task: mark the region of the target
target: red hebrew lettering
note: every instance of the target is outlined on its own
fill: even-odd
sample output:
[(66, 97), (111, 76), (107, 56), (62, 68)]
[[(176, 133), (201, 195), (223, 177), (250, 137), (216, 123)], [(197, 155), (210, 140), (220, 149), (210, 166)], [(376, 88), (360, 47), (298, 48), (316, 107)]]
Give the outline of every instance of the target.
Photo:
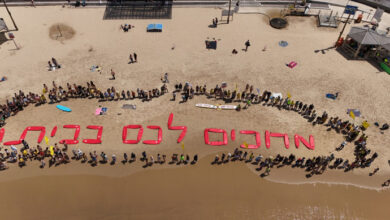
[(309, 143), (301, 136), (296, 134), (294, 135), (294, 139), (296, 147), (296, 148), (300, 148), (299, 147), (301, 141), (308, 149), (313, 150), (315, 149), (314, 138), (311, 134), (309, 137)]
[(171, 125), (173, 120), (173, 113), (170, 113), (168, 120), (168, 128), (172, 126)]
[(12, 145), (18, 145), (22, 143), (22, 141), (20, 140), (15, 140), (17, 141), (12, 141), (4, 142), (3, 144), (7, 146)]
[(85, 139), (82, 141), (83, 143), (92, 144), (100, 144), (102, 142), (101, 139), (103, 130), (103, 126), (100, 126), (90, 125), (86, 127), (89, 129), (94, 129), (98, 130), (97, 137), (96, 139)]
[(51, 134), (51, 135), (49, 136), (54, 137), (57, 131), (57, 126), (56, 126), (52, 129)]
[(67, 139), (59, 140), (61, 141), (58, 143), (64, 144), (62, 143), (71, 144), (77, 144), (80, 142), (77, 140), (80, 132), (80, 126), (78, 125), (64, 125), (63, 128), (74, 128), (75, 130), (74, 138), (72, 139)]
[(284, 139), (284, 144), (287, 149), (289, 149), (290, 144), (289, 143), (289, 139), (287, 134), (277, 133), (271, 133), (270, 136), (273, 137), (283, 137)]
[(24, 140), (26, 136), (28, 131), (40, 131), (40, 136), (39, 134), (38, 141), (36, 142), (41, 143), (45, 135), (45, 127), (41, 126), (30, 126), (26, 128), (21, 135), (18, 141), (9, 141), (4, 143), (4, 145), (17, 145), (22, 143), (22, 140)]
[(20, 140), (16, 140), (18, 141), (10, 141), (4, 142), (4, 145), (8, 145), (6, 146), (13, 145), (17, 145), (22, 143), (22, 141)]
[(235, 137), (236, 139), (235, 134), (235, 129), (232, 129), (231, 132), (231, 140), (234, 141), (235, 141)]
[(1, 128), (0, 133), (0, 144), (4, 136), (5, 130), (4, 128)]
[(172, 124), (173, 119), (173, 115), (174, 114), (170, 113), (168, 121), (168, 129), (171, 130), (182, 130), (182, 132), (177, 140), (177, 143), (179, 143), (183, 140), (185, 136), (187, 131), (187, 127), (185, 126), (171, 126)]
[[(123, 127), (122, 136), (122, 140), (124, 144), (135, 144), (139, 143), (141, 139), (143, 134), (143, 130), (142, 125), (128, 125)], [(137, 137), (137, 140), (127, 140), (127, 130), (129, 129), (139, 129)]]
[[(228, 141), (227, 132), (223, 129), (208, 128), (204, 130), (204, 136), (205, 144), (214, 146), (227, 145), (228, 143)], [(209, 132), (219, 133), (223, 133), (223, 141), (210, 141), (209, 138)]]
[(258, 132), (249, 130), (243, 130), (239, 132), (241, 133), (239, 134), (254, 134), (255, 136), (256, 141), (256, 145), (248, 145), (248, 146), (247, 148), (244, 144), (240, 145), (241, 148), (256, 149), (260, 147), (261, 146), (260, 135)]
[(267, 129), (265, 132), (265, 140), (266, 148), (269, 149), (270, 147), (270, 133)]
[(152, 125), (151, 126), (147, 126), (147, 128), (152, 129), (158, 129), (158, 136), (157, 140), (146, 140), (142, 142), (145, 144), (149, 144), (156, 145), (161, 143), (162, 139), (162, 130), (160, 126), (156, 126)]

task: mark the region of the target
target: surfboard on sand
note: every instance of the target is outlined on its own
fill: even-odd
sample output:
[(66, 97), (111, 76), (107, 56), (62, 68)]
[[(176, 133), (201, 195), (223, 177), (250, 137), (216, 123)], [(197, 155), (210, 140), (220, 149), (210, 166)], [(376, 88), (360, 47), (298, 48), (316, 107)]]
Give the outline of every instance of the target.
[(61, 110), (66, 112), (70, 112), (73, 111), (69, 108), (61, 105), (57, 105), (56, 107)]
[(206, 108), (213, 109), (217, 109), (217, 106), (209, 104), (199, 103), (195, 105), (197, 106), (195, 107)]
[(218, 107), (224, 110), (234, 110), (238, 107), (235, 105), (221, 105)]

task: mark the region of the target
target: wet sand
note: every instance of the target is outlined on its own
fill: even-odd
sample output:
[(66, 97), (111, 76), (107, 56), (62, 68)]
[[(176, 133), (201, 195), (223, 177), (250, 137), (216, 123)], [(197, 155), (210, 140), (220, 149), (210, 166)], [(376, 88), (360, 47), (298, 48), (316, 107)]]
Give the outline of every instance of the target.
[(314, 184), (293, 185), (270, 182), (255, 175), (248, 170), (243, 163), (233, 163), (216, 166), (210, 166), (208, 159), (200, 161), (198, 165), (178, 168), (157, 170), (149, 170), (122, 177), (111, 177), (96, 175), (53, 175), (19, 179), (0, 183), (0, 193), (3, 198), (0, 203), (0, 210), (4, 219), (54, 219), (87, 219), (261, 219), (369, 219), (384, 220), (388, 218), (388, 212), (387, 207), (390, 201), (390, 191), (377, 191), (342, 185)]

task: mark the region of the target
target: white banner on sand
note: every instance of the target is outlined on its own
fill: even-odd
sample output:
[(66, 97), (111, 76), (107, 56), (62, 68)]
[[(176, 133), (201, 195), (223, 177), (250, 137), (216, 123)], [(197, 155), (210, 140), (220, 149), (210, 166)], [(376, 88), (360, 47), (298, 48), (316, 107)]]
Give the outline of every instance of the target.
[(373, 16), (373, 18), (377, 20), (377, 22), (380, 22), (381, 20), (382, 14), (383, 16), (384, 10), (379, 8), (375, 11), (375, 12)]

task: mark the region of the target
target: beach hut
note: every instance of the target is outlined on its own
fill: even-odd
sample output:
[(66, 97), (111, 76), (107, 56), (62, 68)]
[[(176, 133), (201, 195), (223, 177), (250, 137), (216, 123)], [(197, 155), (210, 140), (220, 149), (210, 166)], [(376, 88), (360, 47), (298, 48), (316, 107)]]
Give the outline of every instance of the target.
[(348, 54), (357, 59), (362, 58), (375, 57), (377, 49), (382, 45), (390, 43), (390, 38), (385, 35), (379, 33), (372, 28), (368, 27), (352, 27), (346, 38), (346, 39), (343, 43), (342, 47)]

